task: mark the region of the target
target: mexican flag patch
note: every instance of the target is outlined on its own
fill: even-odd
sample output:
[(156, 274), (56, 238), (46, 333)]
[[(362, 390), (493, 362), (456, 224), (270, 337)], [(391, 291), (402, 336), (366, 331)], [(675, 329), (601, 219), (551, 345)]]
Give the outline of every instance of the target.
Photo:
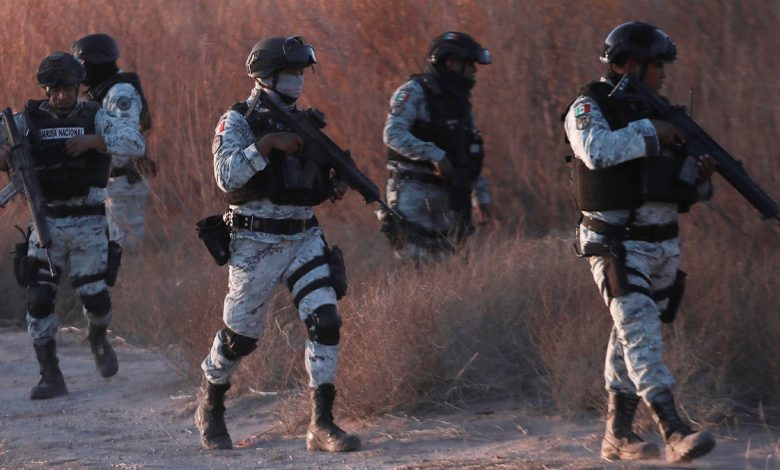
[(591, 106), (590, 103), (580, 103), (575, 109), (575, 111), (574, 116), (578, 118), (579, 117), (590, 114), (591, 110)]

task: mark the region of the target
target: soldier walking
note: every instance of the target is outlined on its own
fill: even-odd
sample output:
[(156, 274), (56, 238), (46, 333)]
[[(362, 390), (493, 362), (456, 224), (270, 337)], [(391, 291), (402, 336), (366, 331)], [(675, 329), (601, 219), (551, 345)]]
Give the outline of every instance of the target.
[[(630, 21), (617, 27), (605, 39), (601, 61), (607, 64), (606, 76), (583, 87), (564, 115), (566, 135), (574, 153), (576, 198), (581, 215), (578, 231), (578, 252), (590, 262), (592, 274), (614, 321), (608, 345), (604, 376), (609, 397), (607, 424), (601, 450), (604, 458), (632, 460), (656, 458), (660, 452), (655, 444), (644, 442), (631, 428), (640, 396), (652, 411), (666, 445), (666, 458), (673, 461), (694, 459), (707, 453), (716, 445), (713, 436), (705, 431), (694, 431), (678, 415), (673, 396), (674, 379), (663, 361), (662, 322), (672, 322), (681, 299), (685, 275), (679, 268), (678, 212), (687, 212), (694, 202), (711, 198), (713, 162), (708, 155), (688, 156), (674, 127), (637, 102), (616, 99), (609, 94), (625, 74), (632, 73), (654, 92), (658, 93), (666, 76), (666, 67), (676, 59), (676, 47), (668, 35), (653, 25)], [(692, 163), (693, 178), (681, 180), (682, 166)]]
[(377, 214), (383, 223), (382, 230), (389, 239), (398, 257), (418, 261), (438, 259), (449, 254), (473, 232), (472, 209), (476, 212), (477, 223), (484, 224), (490, 217), (491, 198), (487, 181), (481, 174), (484, 156), (482, 137), (474, 123), (470, 93), (476, 82), (477, 64), (486, 65), (491, 63), (490, 53), (466, 33), (446, 32), (433, 40), (427, 55), (427, 66), (425, 73), (413, 76), (393, 93), (384, 130), (384, 142), (387, 146), (389, 178), (386, 190), (388, 203), (405, 218), (401, 225), (388, 212), (380, 209)]
[(309, 379), (312, 414), (306, 438), (307, 449), (335, 452), (357, 450), (361, 439), (344, 431), (335, 424), (332, 411), (336, 394), (335, 383), (338, 361), (341, 318), (337, 310), (337, 292), (334, 287), (346, 281), (335, 278), (345, 271), (325, 239), (311, 208), (329, 199), (341, 199), (347, 187), (333, 178), (331, 168), (300, 154), (306, 143), (266, 109), (265, 99), (281, 100), (295, 114), (295, 104), (303, 89), (305, 70), (316, 63), (313, 48), (298, 36), (265, 38), (254, 46), (247, 60), (247, 73), (256, 82), (248, 100), (237, 102), (218, 121), (212, 146), (216, 179), (230, 206), (224, 218), (231, 230), (229, 249), (229, 291), (224, 301), (223, 328), (217, 333), (210, 351), (202, 364), (205, 378), (195, 419), (201, 435), (202, 447), (209, 449), (228, 449), (233, 446), (224, 421), (224, 397), (230, 386), (230, 379), (242, 359), (253, 351), (263, 331), (269, 298), (275, 286), (282, 282), (287, 286), (308, 332), (305, 351), (305, 364)]
[[(112, 116), (122, 119), (135, 129), (145, 132), (151, 129), (152, 121), (146, 98), (138, 75), (132, 72), (124, 72), (118, 68), (117, 61), (120, 56), (120, 50), (115, 40), (107, 34), (98, 33), (84, 36), (73, 44), (72, 53), (83, 64), (86, 73), (84, 83), (88, 88), (84, 95), (99, 104)], [(107, 211), (111, 240), (116, 241), (125, 251), (134, 252), (139, 251), (144, 235), (144, 209), (150, 193), (150, 189), (144, 176), (154, 176), (156, 172), (156, 164), (145, 154), (138, 158), (133, 158), (123, 155), (112, 155), (112, 165), (108, 187)]]
[[(55, 336), (58, 330), (59, 319), (54, 311), (56, 291), (61, 275), (68, 264), (71, 283), (79, 294), (89, 325), (88, 340), (99, 372), (104, 378), (116, 375), (118, 368), (117, 357), (106, 336), (106, 329), (112, 317), (112, 307), (108, 287), (113, 284), (118, 266), (117, 250), (110, 249), (105, 211), (106, 190), (112, 154), (130, 158), (144, 155), (145, 142), (137, 130), (111, 115), (94, 103), (78, 101), (80, 84), (86, 75), (82, 66), (70, 53), (58, 52), (45, 57), (38, 70), (37, 81), (48, 99), (28, 101), (24, 112), (15, 115), (14, 120), (21, 134), (29, 138), (30, 153), (46, 204), (43, 213), (52, 238), (51, 246), (42, 247), (36, 230), (32, 230), (28, 242), (18, 245), (14, 262), (18, 282), (28, 289), (27, 325), (40, 367), (41, 381), (31, 389), (31, 399), (45, 399), (68, 393), (56, 352)], [(4, 141), (0, 148), (0, 161), (7, 170), (9, 153)], [(54, 264), (50, 268), (45, 249)]]

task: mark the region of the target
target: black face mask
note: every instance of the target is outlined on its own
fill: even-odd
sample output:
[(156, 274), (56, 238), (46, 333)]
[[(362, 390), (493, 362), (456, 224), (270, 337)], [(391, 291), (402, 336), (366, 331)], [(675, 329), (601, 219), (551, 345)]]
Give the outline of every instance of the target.
[(84, 66), (86, 73), (84, 84), (91, 87), (99, 84), (118, 72), (118, 68), (115, 62), (111, 62), (104, 64), (91, 64), (85, 61)]
[(437, 77), (440, 81), (443, 87), (449, 91), (459, 96), (463, 95), (468, 96), (470, 91), (474, 86), (476, 82), (474, 79), (469, 79), (463, 76), (463, 74), (451, 70), (443, 64), (429, 64), (429, 68), (428, 71)]

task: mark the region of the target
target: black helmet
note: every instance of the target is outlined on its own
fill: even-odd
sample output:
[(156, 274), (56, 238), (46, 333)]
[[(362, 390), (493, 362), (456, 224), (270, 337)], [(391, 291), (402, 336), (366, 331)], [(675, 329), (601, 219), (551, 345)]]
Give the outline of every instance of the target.
[(39, 66), (37, 74), (37, 83), (41, 86), (71, 86), (80, 84), (86, 75), (83, 67), (79, 61), (70, 54), (65, 52), (55, 52), (44, 59)]
[(445, 32), (432, 41), (427, 57), (428, 62), (432, 64), (440, 63), (449, 55), (455, 56), (463, 60), (472, 61), (485, 65), (491, 63), (491, 57), (489, 51), (484, 48), (469, 35), (465, 33), (455, 32)]
[(109, 34), (98, 33), (85, 36), (75, 42), (72, 47), (72, 54), (78, 59), (96, 65), (114, 62), (119, 58), (120, 54), (119, 48), (116, 42)]
[(246, 61), (247, 72), (249, 76), (262, 79), (270, 77), (275, 73), (286, 68), (304, 68), (317, 63), (312, 46), (308, 45), (301, 36), (293, 36), (289, 37), (271, 37), (263, 39), (255, 44)]
[(644, 62), (650, 61), (671, 62), (676, 59), (676, 46), (669, 36), (663, 31), (655, 26), (645, 23), (634, 21), (622, 24), (612, 30), (605, 39), (600, 60), (604, 63), (622, 65), (629, 58), (634, 58)]

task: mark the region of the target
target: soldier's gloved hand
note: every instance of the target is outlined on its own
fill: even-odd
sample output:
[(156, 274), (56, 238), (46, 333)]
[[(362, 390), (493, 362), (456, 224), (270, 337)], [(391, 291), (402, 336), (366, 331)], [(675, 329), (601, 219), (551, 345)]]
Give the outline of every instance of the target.
[(333, 192), (332, 196), (330, 200), (332, 202), (343, 199), (344, 195), (345, 195), (349, 188), (349, 187), (346, 183), (342, 181), (337, 179), (333, 179)]
[(103, 152), (106, 151), (106, 146), (105, 141), (101, 135), (90, 134), (92, 135), (80, 135), (72, 137), (65, 142), (66, 153), (71, 157), (75, 157), (89, 150), (95, 150)]
[(715, 169), (716, 165), (715, 161), (710, 155), (706, 154), (697, 157), (698, 176), (695, 183), (699, 184), (703, 183), (711, 177)]
[(490, 205), (486, 204), (480, 204), (474, 208), (474, 215), (475, 221), (478, 226), (485, 226), (489, 224), (492, 220), (492, 216), (491, 212)]
[(291, 132), (276, 132), (265, 135), (256, 142), (256, 147), (260, 154), (267, 157), (273, 149), (281, 151), (286, 155), (293, 155), (298, 153), (303, 149), (304, 143), (302, 138), (296, 134)]
[(438, 176), (442, 178), (446, 178), (451, 177), (454, 173), (454, 169), (452, 164), (446, 155), (442, 159), (434, 163), (434, 173)]
[(651, 123), (655, 127), (658, 139), (661, 145), (670, 145), (674, 140), (684, 141), (683, 137), (675, 127), (670, 123), (666, 121), (655, 119), (651, 119)]

